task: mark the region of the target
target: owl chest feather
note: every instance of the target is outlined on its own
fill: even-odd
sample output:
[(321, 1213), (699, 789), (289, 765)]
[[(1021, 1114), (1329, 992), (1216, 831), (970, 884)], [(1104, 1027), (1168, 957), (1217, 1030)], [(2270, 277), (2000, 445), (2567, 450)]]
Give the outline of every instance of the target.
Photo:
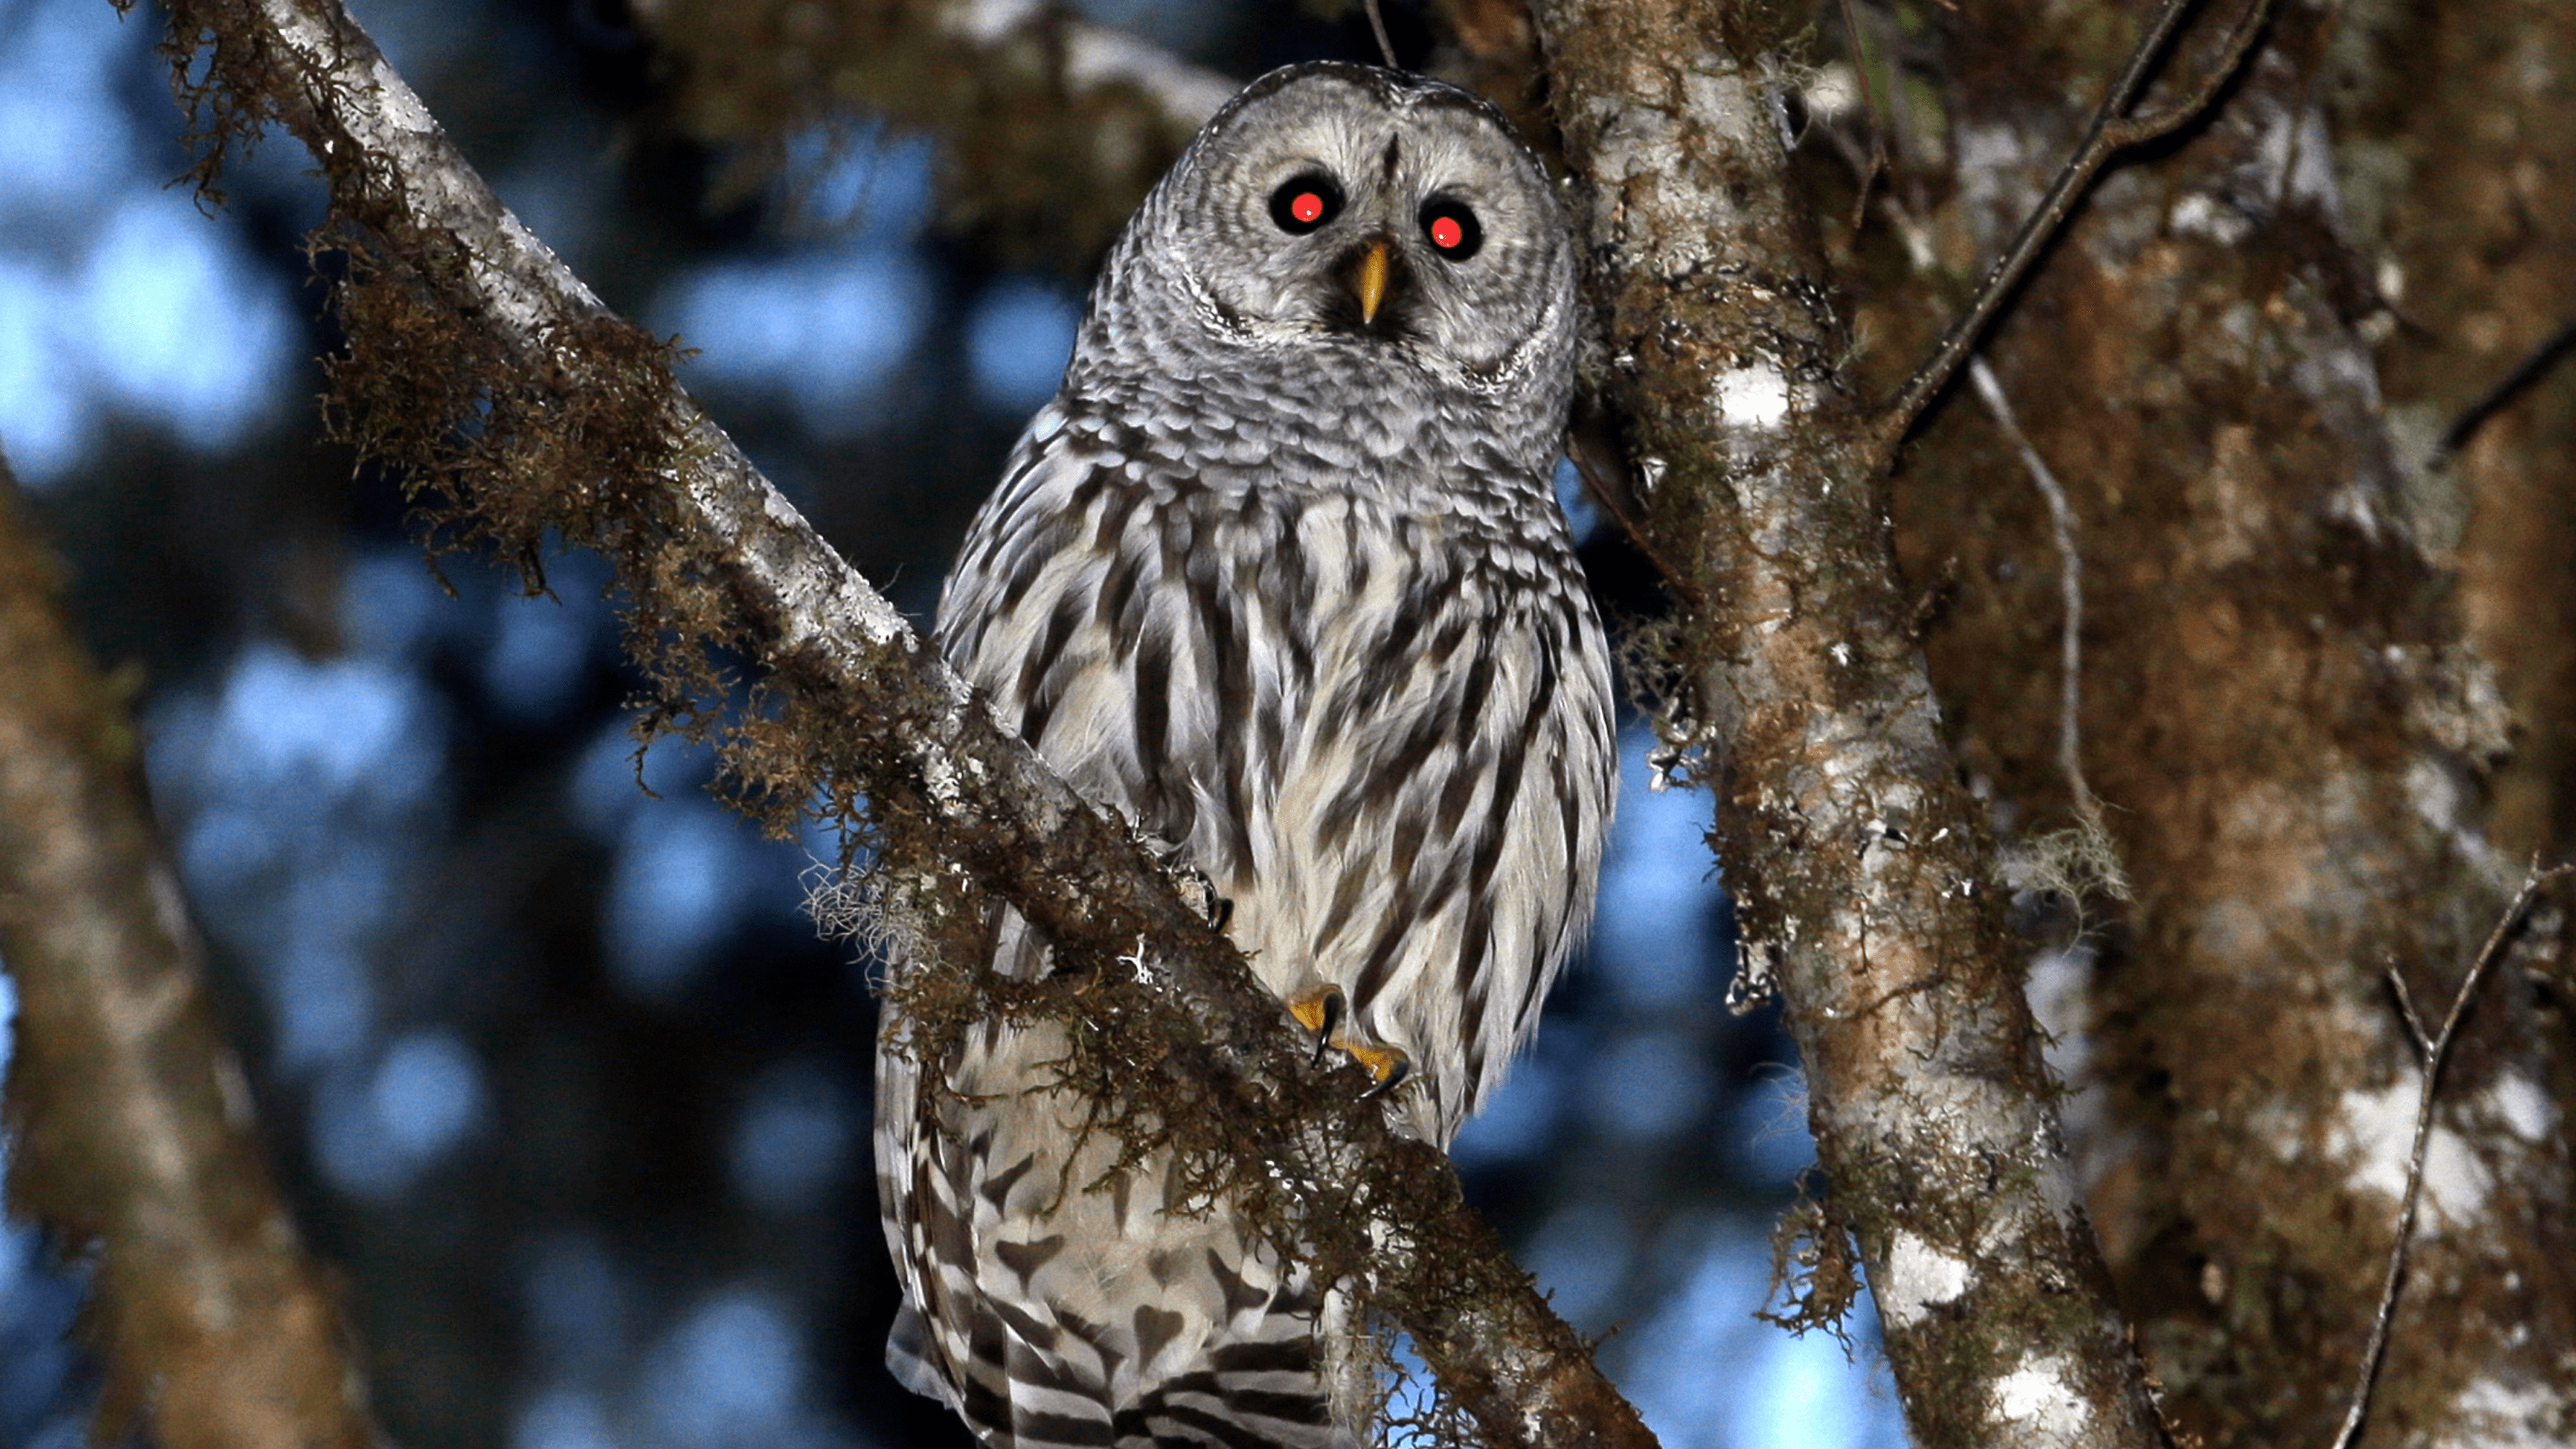
[(1362, 1029), (1426, 1069), (1423, 1128), (1445, 1140), (1519, 1040), (1581, 914), (1607, 814), (1608, 702), (1602, 642), (1551, 501), (1527, 478), (1486, 482), (1321, 470), (1313, 456), (1207, 460), (1183, 475), (1138, 448), (1113, 447), (1040, 421), (1033, 446), (980, 518), (942, 608), (941, 642), (999, 714), (1075, 784), (1178, 848), (1233, 901), (1232, 933), (1281, 995), (1341, 986)]

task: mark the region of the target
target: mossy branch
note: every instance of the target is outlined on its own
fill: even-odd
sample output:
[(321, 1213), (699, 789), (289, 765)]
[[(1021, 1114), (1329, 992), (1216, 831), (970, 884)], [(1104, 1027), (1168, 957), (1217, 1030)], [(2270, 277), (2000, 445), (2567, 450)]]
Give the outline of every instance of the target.
[(252, 1136), (247, 1088), (216, 1027), (204, 992), (201, 950), (140, 796), (138, 736), (119, 691), (98, 675), (68, 632), (54, 599), (62, 568), (37, 540), (4, 463), (0, 463), (0, 956), (18, 987), (19, 1013), (7, 1088), (11, 1209), (42, 1219), (66, 1245), (99, 1248), (89, 1310), (107, 1358), (107, 1383), (92, 1442), (115, 1443), (140, 1426), (164, 1449), (368, 1449), (377, 1441), (335, 1300), (305, 1254)]
[[(1284, 1011), (1122, 821), (1084, 801), (993, 719), (883, 598), (846, 565), (670, 378), (671, 349), (612, 316), (492, 195), (336, 0), (176, 0), (169, 57), (211, 180), (227, 149), (278, 121), (308, 146), (330, 187), (334, 219), (317, 244), (348, 259), (336, 299), (351, 345), (332, 365), (331, 428), (411, 488), (441, 546), (483, 545), (521, 564), (534, 587), (548, 532), (606, 553), (628, 598), (627, 640), (655, 695), (643, 727), (721, 737), (725, 793), (777, 830), (812, 808), (868, 833), (924, 939), (973, 929), (999, 900), (1045, 931), (1070, 969), (1032, 991), (1009, 990), (950, 949), (908, 1000), (928, 1033), (997, 1011), (1061, 1021), (1082, 1048), (1067, 1070), (1103, 1094), (1112, 1128), (1150, 1132), (1192, 1168), (1250, 1198), (1249, 1209), (1412, 1337), (1450, 1395), (1492, 1445), (1651, 1445), (1651, 1436), (1461, 1198), (1455, 1173), (1437, 1150), (1392, 1132), (1381, 1103), (1361, 1101), (1351, 1073), (1318, 1074)], [(748, 705), (720, 718), (698, 710), (731, 690), (727, 659), (750, 662)], [(1109, 967), (1122, 957), (1153, 960), (1153, 983)]]

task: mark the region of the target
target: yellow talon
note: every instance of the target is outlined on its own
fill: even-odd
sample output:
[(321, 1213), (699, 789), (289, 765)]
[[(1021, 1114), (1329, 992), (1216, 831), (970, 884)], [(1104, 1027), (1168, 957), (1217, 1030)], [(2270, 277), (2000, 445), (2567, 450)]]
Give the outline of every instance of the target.
[(1311, 1064), (1320, 1067), (1327, 1048), (1334, 1045), (1333, 1034), (1343, 1017), (1346, 1009), (1345, 997), (1338, 987), (1327, 986), (1289, 1003), (1292, 1014), (1315, 1038), (1315, 1049)]
[(1288, 1004), (1293, 1018), (1316, 1038), (1315, 1064), (1320, 1066), (1327, 1050), (1340, 1050), (1368, 1070), (1376, 1082), (1367, 1095), (1374, 1098), (1392, 1092), (1410, 1073), (1410, 1056), (1399, 1048), (1356, 1041), (1336, 1033), (1347, 1014), (1346, 998), (1338, 987), (1327, 986), (1291, 1000)]
[(1371, 1097), (1381, 1096), (1394, 1090), (1410, 1073), (1409, 1055), (1398, 1048), (1368, 1045), (1342, 1041), (1334, 1044), (1370, 1071), (1377, 1083), (1367, 1095)]
[(1293, 1017), (1310, 1032), (1322, 1037), (1337, 1022), (1342, 1010), (1342, 995), (1337, 988), (1328, 987), (1288, 1003)]

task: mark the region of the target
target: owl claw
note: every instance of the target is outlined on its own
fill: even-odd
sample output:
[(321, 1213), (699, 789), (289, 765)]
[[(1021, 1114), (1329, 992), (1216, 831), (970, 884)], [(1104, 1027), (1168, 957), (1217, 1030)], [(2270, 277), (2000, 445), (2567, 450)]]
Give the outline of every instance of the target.
[(1310, 1065), (1320, 1068), (1327, 1052), (1333, 1046), (1333, 1034), (1346, 1013), (1346, 1000), (1339, 988), (1328, 986), (1291, 1003), (1291, 1011), (1296, 1020), (1315, 1036), (1315, 1048)]
[(1230, 924), (1234, 906), (1232, 899), (1219, 893), (1213, 880), (1203, 872), (1179, 860), (1177, 848), (1160, 847), (1159, 842), (1148, 839), (1147, 844), (1158, 851), (1163, 862), (1171, 872), (1177, 889), (1183, 900), (1198, 911), (1213, 930), (1223, 935)]
[(1367, 1069), (1377, 1081), (1363, 1096), (1363, 1100), (1377, 1099), (1391, 1093), (1411, 1075), (1410, 1056), (1400, 1049), (1353, 1040), (1335, 1035), (1347, 1016), (1347, 999), (1338, 987), (1326, 986), (1290, 1002), (1291, 1015), (1315, 1037), (1312, 1065), (1320, 1069), (1329, 1051), (1339, 1050)]
[(1362, 1094), (1361, 1100), (1368, 1101), (1381, 1099), (1391, 1094), (1409, 1078), (1411, 1070), (1409, 1055), (1392, 1048), (1353, 1049), (1351, 1054), (1365, 1065), (1378, 1077), (1377, 1083)]

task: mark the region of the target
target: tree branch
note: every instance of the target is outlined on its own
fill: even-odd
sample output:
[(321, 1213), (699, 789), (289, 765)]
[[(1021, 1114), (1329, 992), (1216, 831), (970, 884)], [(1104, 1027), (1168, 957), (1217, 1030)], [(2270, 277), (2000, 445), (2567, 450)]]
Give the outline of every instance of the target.
[[(2082, 557), (2075, 538), (2076, 521), (2063, 486), (2023, 430), (1999, 379), (1981, 354), (1970, 359), (1971, 380), (1997, 426), (2015, 448), (2049, 509), (2053, 542), (2058, 556), (2062, 613), (2060, 632), (2059, 766), (2065, 776), (2078, 820), (2104, 853), (2108, 852), (2108, 835), (2099, 800), (2090, 787), (2082, 765), (2081, 728), (2083, 596)], [(2128, 887), (2115, 868), (2105, 885), (2111, 895), (2128, 898)]]
[(2570, 318), (2522, 358), (2466, 408), (2446, 427), (2435, 445), (2434, 460), (2446, 463), (2465, 447), (2487, 420), (2548, 374), (2559, 362), (2576, 351), (2576, 318)]
[(60, 567), (36, 540), (4, 462), (0, 464), (0, 956), (19, 987), (18, 1041), (5, 1093), (12, 1143), (11, 1206), (37, 1215), (70, 1240), (102, 1248), (92, 1305), (104, 1327), (110, 1377), (93, 1442), (121, 1442), (138, 1410), (166, 1449), (366, 1449), (377, 1441), (335, 1303), (303, 1252), (251, 1134), (247, 1087), (218, 1034), (204, 992), (200, 949), (136, 788), (138, 737), (114, 688), (99, 678), (65, 630), (52, 598)]
[[(628, 644), (665, 693), (720, 681), (704, 651), (735, 650), (760, 668), (753, 709), (730, 723), (726, 768), (739, 796), (780, 824), (822, 793), (901, 861), (902, 888), (933, 883), (911, 907), (964, 919), (989, 891), (1048, 933), (1067, 969), (1026, 990), (976, 971), (946, 983), (973, 1010), (1047, 1013), (1118, 1061), (1101, 1086), (1129, 1100), (1112, 1123), (1151, 1119), (1178, 1152), (1236, 1163), (1231, 1185), (1252, 1193), (1283, 1177), (1293, 1198), (1277, 1230), (1411, 1334), (1448, 1394), (1493, 1445), (1651, 1445), (1652, 1438), (1464, 1202), (1443, 1154), (1391, 1131), (1384, 1103), (1359, 1101), (1352, 1068), (1327, 1076), (1309, 1066), (1309, 1042), (1121, 820), (1081, 799), (992, 717), (667, 376), (667, 351), (618, 322), (491, 194), (336, 0), (175, 0), (171, 60), (213, 164), (262, 120), (283, 122), (322, 166), (352, 271), (338, 298), (352, 350), (334, 364), (334, 424), (368, 456), (414, 470), (448, 497), (431, 516), (530, 564), (547, 528), (608, 552), (632, 601)], [(1151, 957), (1155, 985), (1107, 963)]]
[(2172, 133), (2199, 116), (2248, 57), (2275, 0), (2249, 0), (2219, 56), (2186, 95), (2166, 108), (2133, 118), (2125, 114), (2150, 79), (2195, 0), (2165, 0), (2155, 20), (2140, 39), (2097, 112), (2087, 134), (1979, 288), (1977, 294), (1906, 383), (1882, 406), (1867, 446), (1881, 459), (1890, 460), (1917, 417), (1969, 358), (2000, 309), (2059, 231), (2107, 162), (2120, 151)]
[(1089, 93), (1117, 86), (1132, 88), (1156, 104), (1167, 121), (1187, 135), (1199, 126), (1238, 89), (1238, 83), (1129, 34), (1066, 14), (1041, 0), (958, 0), (937, 8), (940, 27), (987, 49), (994, 49), (1014, 35), (1042, 25), (1055, 25), (1062, 54), (1061, 77), (1068, 89)]
[(2403, 976), (2392, 966), (2385, 974), (2412, 1042), (2417, 1047), (2422, 1077), (2405, 1181), (2381, 1294), (2350, 1402), (2331, 1449), (2352, 1449), (2363, 1431), (2385, 1358), (2398, 1297), (2404, 1283), (2420, 1198), (2440, 1076), (2470, 1006), (2500, 956), (2507, 939), (2541, 889), (2576, 872), (2576, 866), (2562, 865), (2543, 870), (2535, 862), (2503, 912), (2455, 993), (2438, 1033), (2428, 1034)]
[(1629, 421), (1652, 538), (1710, 607), (1680, 609), (1678, 729), (1695, 734), (1717, 802), (1715, 838), (1748, 950), (1772, 961), (1809, 1082), (1810, 1119), (1832, 1193), (1816, 1248), (1839, 1263), (1846, 1224), (1866, 1263), (1914, 1441), (1924, 1449), (2001, 1445), (2155, 1446), (2162, 1431), (2078, 1196), (1972, 801), (1957, 784), (1877, 497), (1869, 421), (1834, 401), (1839, 335), (1815, 279), (1823, 274), (1768, 104), (1772, 36), (1749, 30), (1762, 13), (1726, 0), (1548, 0), (1537, 7), (1591, 269), (1587, 294), (1609, 363), (1600, 382)]

